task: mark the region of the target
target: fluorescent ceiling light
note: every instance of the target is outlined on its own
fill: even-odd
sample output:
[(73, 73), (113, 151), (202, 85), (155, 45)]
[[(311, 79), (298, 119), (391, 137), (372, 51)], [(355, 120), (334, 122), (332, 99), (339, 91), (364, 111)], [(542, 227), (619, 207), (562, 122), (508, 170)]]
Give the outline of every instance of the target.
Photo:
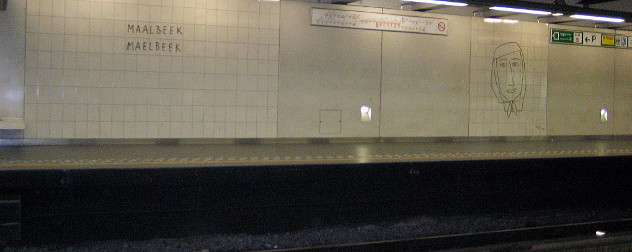
[(493, 7), (488, 8), (492, 10), (502, 11), (513, 12), (529, 14), (538, 15), (549, 15), (552, 13), (548, 11), (534, 10), (518, 8), (506, 7), (499, 6), (495, 6)]
[(484, 22), (489, 23), (504, 23), (513, 24), (518, 23), (518, 20), (505, 19), (493, 18), (486, 18), (485, 17)]
[(564, 14), (559, 12), (557, 13), (553, 13), (550, 15), (555, 16), (563, 16)]
[(408, 0), (406, 1), (414, 2), (432, 4), (442, 5), (455, 6), (465, 6), (469, 5), (467, 3), (459, 2), (446, 1), (438, 0)]
[(596, 16), (586, 15), (576, 14), (570, 16), (571, 18), (580, 19), (597, 21), (610, 22), (616, 22), (614, 23), (624, 22), (625, 20), (620, 18), (606, 17)]

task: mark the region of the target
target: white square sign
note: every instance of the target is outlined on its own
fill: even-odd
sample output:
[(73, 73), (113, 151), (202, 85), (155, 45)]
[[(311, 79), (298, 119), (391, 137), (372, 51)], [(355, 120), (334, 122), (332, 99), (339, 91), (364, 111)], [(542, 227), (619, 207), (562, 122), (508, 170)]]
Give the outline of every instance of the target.
[(574, 41), (572, 41), (576, 44), (583, 44), (583, 33), (581, 32), (575, 32), (574, 35)]
[(624, 36), (615, 36), (615, 46), (618, 47), (622, 47), (624, 48), (628, 47), (628, 37)]
[(601, 33), (585, 32), (583, 32), (583, 43), (584, 45), (601, 46), (601, 40), (602, 38)]

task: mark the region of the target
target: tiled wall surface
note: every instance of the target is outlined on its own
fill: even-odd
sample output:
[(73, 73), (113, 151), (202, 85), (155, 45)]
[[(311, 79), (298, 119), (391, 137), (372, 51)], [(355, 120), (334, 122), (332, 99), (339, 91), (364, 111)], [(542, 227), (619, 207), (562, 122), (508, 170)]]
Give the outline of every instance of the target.
[(27, 11), (25, 103), (26, 138), (261, 138), (277, 136), (277, 106), (279, 35), (279, 2), (245, 0), (27, 0)]
[[(521, 22), (513, 24), (501, 23), (487, 23), (481, 18), (472, 18), (471, 43), (469, 136), (537, 136), (546, 135), (547, 76), (549, 28), (544, 24)], [(506, 82), (513, 80), (515, 92), (522, 91), (524, 95), (516, 98), (505, 92), (504, 97), (498, 94), (499, 86), (501, 90)], [(504, 65), (505, 69), (501, 69), (501, 61), (505, 58), (524, 60), (524, 70), (520, 64)], [(522, 51), (522, 58), (519, 53), (515, 54), (515, 47)], [(497, 61), (496, 68), (492, 67), (495, 57)], [(508, 67), (513, 67), (513, 72)]]
[[(483, 19), (446, 16), (452, 23), (451, 31), (469, 30), (468, 34), (448, 35), (449, 40), (464, 36), (464, 40), (452, 41), (447, 54), (440, 54), (441, 37), (309, 26), (309, 9), (314, 6), (327, 7), (331, 5), (293, 1), (225, 0), (26, 0), (10, 2), (8, 11), (0, 13), (0, 20), (23, 20), (26, 24), (7, 23), (4, 28), (26, 27), (26, 32), (20, 31), (4, 39), (10, 46), (0, 50), (2, 73), (15, 71), (11, 84), (0, 87), (0, 95), (14, 95), (15, 100), (0, 100), (0, 116), (10, 115), (19, 118), (23, 109), (26, 126), (24, 138), (262, 138), (295, 137), (486, 136), (533, 136), (567, 134), (627, 134), (630, 114), (625, 102), (630, 90), (624, 60), (611, 60), (628, 54), (600, 48), (549, 45), (549, 26), (524, 21), (514, 24), (485, 23)], [(496, 50), (511, 53), (511, 49), (497, 49), (510, 41), (520, 46), (524, 68), (512, 79), (524, 85), (524, 97), (512, 100), (512, 105), (498, 95), (497, 76), (508, 80), (507, 69), (499, 75), (494, 66)], [(598, 54), (605, 63), (583, 71), (594, 79), (591, 83), (577, 81), (546, 73), (574, 72), (577, 68), (564, 63), (579, 57), (593, 57)], [(319, 112), (323, 109), (341, 109), (341, 134), (323, 136), (319, 131)], [(471, 70), (444, 77), (446, 73), (432, 70), (442, 64), (430, 65), (421, 74), (418, 68), (388, 68), (398, 62), (406, 62), (413, 66), (428, 64), (429, 57), (438, 57), (449, 62), (442, 70), (457, 71), (462, 65)], [(584, 124), (599, 120), (594, 107), (598, 106), (612, 110), (609, 123)], [(361, 122), (359, 111), (361, 104), (373, 107), (373, 122)], [(568, 98), (563, 83), (584, 93), (583, 98)], [(338, 6), (360, 11), (384, 12), (384, 9), (353, 6)], [(435, 41), (437, 50), (419, 47), (420, 42)], [(579, 118), (576, 128), (567, 127), (570, 121), (561, 119), (570, 116)], [(280, 49), (280, 22), (285, 29), (284, 46)], [(280, 15), (281, 6), (292, 7), (296, 11)], [(586, 105), (582, 116), (577, 117), (580, 103)], [(603, 89), (602, 82), (614, 84), (610, 90)], [(444, 92), (451, 101), (435, 93)], [(397, 86), (415, 84), (405, 89)], [(284, 57), (280, 68), (279, 55)], [(18, 91), (7, 91), (6, 86)], [(412, 107), (414, 103), (425, 106)]]

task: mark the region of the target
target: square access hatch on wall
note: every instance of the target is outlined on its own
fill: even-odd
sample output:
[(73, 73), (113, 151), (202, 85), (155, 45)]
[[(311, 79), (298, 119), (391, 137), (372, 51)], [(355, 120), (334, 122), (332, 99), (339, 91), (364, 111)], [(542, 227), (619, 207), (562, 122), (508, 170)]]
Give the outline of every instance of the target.
[(341, 134), (341, 110), (326, 109), (328, 110), (321, 110), (320, 113), (319, 134)]

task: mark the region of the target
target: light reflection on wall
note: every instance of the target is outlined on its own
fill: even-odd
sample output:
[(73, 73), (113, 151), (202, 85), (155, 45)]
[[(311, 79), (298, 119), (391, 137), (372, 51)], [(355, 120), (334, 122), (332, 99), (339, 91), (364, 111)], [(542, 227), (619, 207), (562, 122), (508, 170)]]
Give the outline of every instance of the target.
[(359, 159), (358, 160), (359, 162), (364, 163), (369, 162), (371, 154), (369, 148), (365, 146), (358, 146), (356, 149), (356, 155)]
[(10, 90), (5, 94), (5, 98), (9, 101), (13, 102), (16, 101), (22, 101), (23, 95), (23, 93), (18, 90)]

